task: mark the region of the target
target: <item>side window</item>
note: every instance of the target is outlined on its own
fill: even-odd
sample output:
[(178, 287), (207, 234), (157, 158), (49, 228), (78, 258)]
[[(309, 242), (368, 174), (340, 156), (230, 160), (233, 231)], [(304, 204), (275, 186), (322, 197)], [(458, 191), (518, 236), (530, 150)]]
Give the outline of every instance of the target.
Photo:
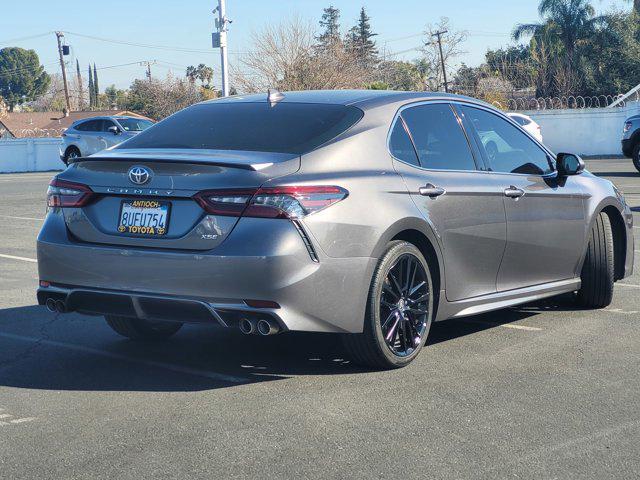
[(401, 114), (407, 125), (414, 141), (422, 167), (428, 169), (451, 170), (476, 170), (476, 165), (465, 135), (449, 104), (434, 104), (432, 105), (421, 105), (405, 109)]
[(116, 126), (116, 125), (113, 121), (109, 120), (103, 120), (102, 123), (101, 131), (106, 132), (107, 132), (109, 127)]
[(390, 137), (389, 143), (390, 151), (394, 157), (405, 162), (416, 166), (420, 166), (416, 153), (411, 140), (404, 126), (402, 119), (398, 118)]
[(482, 147), (490, 164), (491, 171), (510, 173), (544, 175), (553, 172), (547, 153), (517, 128), (497, 115), (485, 110), (464, 106), (462, 108), (468, 120), (474, 127), (478, 135)]
[(102, 120), (90, 120), (78, 125), (77, 129), (81, 131), (92, 132), (100, 131)]

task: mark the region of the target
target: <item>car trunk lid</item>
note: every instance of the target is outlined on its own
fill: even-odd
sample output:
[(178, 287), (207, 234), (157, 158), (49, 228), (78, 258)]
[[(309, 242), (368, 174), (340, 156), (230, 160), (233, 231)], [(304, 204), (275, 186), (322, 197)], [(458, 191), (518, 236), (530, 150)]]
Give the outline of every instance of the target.
[[(74, 162), (71, 167), (57, 177), (61, 180), (87, 185), (95, 194), (95, 199), (83, 208), (64, 208), (65, 221), (70, 232), (77, 240), (92, 243), (128, 246), (197, 250), (210, 250), (224, 241), (239, 219), (231, 216), (208, 215), (192, 197), (201, 190), (258, 188), (267, 181), (296, 172), (300, 165), (299, 155), (274, 153), (206, 150), (138, 149), (120, 149), (105, 152)], [(131, 229), (126, 222), (138, 214), (136, 222), (148, 225), (145, 229)], [(147, 172), (149, 178), (140, 178), (129, 174), (137, 167)], [(133, 183), (137, 180), (146, 180), (140, 184)]]

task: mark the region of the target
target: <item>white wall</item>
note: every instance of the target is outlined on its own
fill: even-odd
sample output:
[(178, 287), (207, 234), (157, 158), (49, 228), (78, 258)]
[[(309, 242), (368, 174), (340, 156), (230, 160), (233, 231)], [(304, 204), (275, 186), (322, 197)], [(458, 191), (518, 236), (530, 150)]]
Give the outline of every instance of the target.
[(61, 140), (60, 138), (23, 138), (21, 139), (0, 139), (0, 173), (15, 172), (29, 172), (40, 171), (61, 170), (65, 168), (64, 163), (60, 160), (58, 147)]
[(523, 111), (518, 112), (529, 116), (540, 125), (545, 144), (556, 153), (564, 152), (585, 155), (621, 155), (621, 146), (622, 130), (624, 122), (628, 117), (640, 113), (640, 104), (631, 101), (627, 106), (620, 108), (607, 108)]

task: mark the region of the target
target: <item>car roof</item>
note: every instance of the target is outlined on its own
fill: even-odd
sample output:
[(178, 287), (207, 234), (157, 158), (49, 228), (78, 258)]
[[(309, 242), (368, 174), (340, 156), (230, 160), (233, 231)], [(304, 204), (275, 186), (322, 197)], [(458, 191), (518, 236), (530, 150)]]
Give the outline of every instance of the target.
[(71, 126), (74, 126), (84, 122), (96, 120), (115, 119), (117, 120), (122, 119), (146, 120), (149, 119), (132, 116), (115, 115), (113, 116), (97, 116), (80, 119), (73, 122)]
[[(407, 101), (415, 101), (435, 99), (445, 99), (469, 101), (474, 103), (488, 105), (479, 100), (464, 96), (439, 92), (418, 92), (383, 90), (312, 90), (308, 91), (300, 91), (282, 92), (283, 97), (277, 103), (307, 103), (352, 105), (364, 108)], [(238, 95), (201, 102), (205, 104), (218, 103), (260, 103), (268, 101), (267, 92), (258, 94)]]

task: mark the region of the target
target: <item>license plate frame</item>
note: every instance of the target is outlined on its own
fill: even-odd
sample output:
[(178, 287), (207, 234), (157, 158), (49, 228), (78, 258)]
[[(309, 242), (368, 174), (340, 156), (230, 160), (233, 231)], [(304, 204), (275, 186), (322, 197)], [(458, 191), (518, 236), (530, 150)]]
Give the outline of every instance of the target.
[[(121, 200), (117, 221), (116, 228), (118, 235), (131, 237), (152, 238), (161, 238), (166, 237), (169, 229), (172, 202), (145, 198), (130, 198)], [(128, 226), (123, 224), (123, 212), (127, 203), (133, 208), (140, 208), (144, 210), (157, 209), (166, 209), (164, 228), (160, 227)], [(137, 206), (133, 204), (136, 202), (142, 202), (144, 205)], [(149, 228), (153, 229), (151, 234)]]

